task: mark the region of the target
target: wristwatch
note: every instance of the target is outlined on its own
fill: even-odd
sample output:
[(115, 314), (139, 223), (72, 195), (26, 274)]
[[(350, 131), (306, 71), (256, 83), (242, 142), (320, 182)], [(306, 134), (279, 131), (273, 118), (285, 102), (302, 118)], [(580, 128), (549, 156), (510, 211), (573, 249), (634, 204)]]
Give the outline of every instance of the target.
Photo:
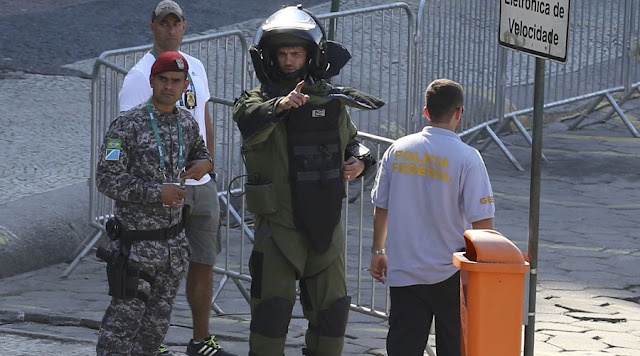
[(372, 248), (371, 251), (372, 255), (386, 255), (386, 250), (384, 248), (380, 249), (376, 249)]

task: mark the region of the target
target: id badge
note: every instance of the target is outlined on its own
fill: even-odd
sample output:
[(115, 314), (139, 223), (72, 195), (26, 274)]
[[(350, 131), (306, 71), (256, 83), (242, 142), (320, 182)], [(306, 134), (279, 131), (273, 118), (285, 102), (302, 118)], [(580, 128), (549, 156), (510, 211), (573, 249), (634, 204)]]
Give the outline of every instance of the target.
[(190, 89), (187, 89), (185, 93), (185, 107), (188, 109), (194, 109), (196, 105), (196, 97), (194, 91)]

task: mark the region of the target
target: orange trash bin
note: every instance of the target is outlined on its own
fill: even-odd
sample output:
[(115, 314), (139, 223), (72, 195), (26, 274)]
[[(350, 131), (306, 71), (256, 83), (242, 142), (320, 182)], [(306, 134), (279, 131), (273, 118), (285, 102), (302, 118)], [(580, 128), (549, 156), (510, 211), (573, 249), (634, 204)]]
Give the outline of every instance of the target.
[(460, 269), (460, 291), (462, 356), (473, 356), (498, 355), (502, 356), (521, 355), (523, 309), (524, 279), (529, 270), (529, 264), (526, 257), (518, 247), (496, 230), (467, 230), (464, 234), (466, 245), (466, 251), (453, 254), (453, 264)]

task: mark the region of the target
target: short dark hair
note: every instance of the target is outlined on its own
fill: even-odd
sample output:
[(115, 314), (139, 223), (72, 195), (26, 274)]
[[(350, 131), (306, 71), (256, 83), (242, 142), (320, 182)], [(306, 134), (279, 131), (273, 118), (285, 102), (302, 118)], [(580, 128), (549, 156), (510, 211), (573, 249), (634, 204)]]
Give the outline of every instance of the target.
[(457, 82), (447, 79), (437, 79), (430, 83), (425, 92), (425, 106), (429, 113), (431, 121), (437, 123), (445, 123), (449, 121), (456, 109), (461, 108), (464, 102), (463, 91), (462, 86)]

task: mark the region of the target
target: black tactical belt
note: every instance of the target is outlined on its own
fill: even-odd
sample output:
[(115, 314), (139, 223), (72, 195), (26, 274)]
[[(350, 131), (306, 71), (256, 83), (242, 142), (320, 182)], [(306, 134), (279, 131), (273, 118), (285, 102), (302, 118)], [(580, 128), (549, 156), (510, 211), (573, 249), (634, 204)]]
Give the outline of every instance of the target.
[(181, 233), (184, 228), (183, 221), (170, 227), (153, 230), (123, 230), (120, 239), (125, 242), (132, 241), (155, 240), (167, 240), (173, 238), (177, 236)]

